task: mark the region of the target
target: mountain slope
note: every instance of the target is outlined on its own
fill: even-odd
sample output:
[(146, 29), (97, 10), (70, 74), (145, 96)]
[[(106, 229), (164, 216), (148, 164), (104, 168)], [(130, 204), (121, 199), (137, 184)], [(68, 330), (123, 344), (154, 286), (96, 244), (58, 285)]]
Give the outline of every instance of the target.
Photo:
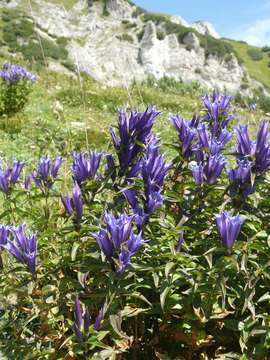
[(116, 85), (127, 86), (135, 80), (141, 81), (152, 76), (156, 78), (169, 77), (186, 82), (197, 81), (203, 86), (211, 88), (215, 87), (233, 93), (240, 91), (250, 94), (249, 88), (252, 84), (246, 71), (240, 64), (237, 56), (239, 52), (232, 43), (207, 35), (210, 31), (214, 32), (210, 25), (202, 22), (197, 24), (197, 30), (192, 27), (183, 26), (184, 20), (166, 15), (146, 12), (142, 9), (135, 6), (132, 1), (122, 0), (61, 0), (52, 0), (48, 1), (40, 0), (12, 0), (8, 2), (2, 1), (0, 28), (0, 38), (2, 38), (3, 51), (19, 53), (28, 61), (45, 65), (52, 69), (59, 70), (70, 70), (74, 71), (76, 67), (84, 70), (95, 79), (109, 85)]
[[(262, 51), (262, 49), (254, 46), (248, 45), (247, 43), (235, 41), (230, 40), (229, 42), (235, 50), (238, 56), (242, 61), (248, 72), (250, 77), (258, 81), (264, 85), (268, 89), (270, 89), (270, 47), (268, 51)], [(249, 51), (255, 51), (255, 53), (261, 54), (261, 59), (255, 60), (249, 55)]]

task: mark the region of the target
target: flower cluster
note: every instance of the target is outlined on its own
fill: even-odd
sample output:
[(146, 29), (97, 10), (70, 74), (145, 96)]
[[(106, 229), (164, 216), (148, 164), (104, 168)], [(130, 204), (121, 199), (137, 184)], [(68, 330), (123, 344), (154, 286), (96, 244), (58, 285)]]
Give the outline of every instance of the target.
[(73, 178), (76, 183), (80, 185), (87, 180), (95, 177), (99, 168), (101, 159), (102, 158), (102, 154), (95, 151), (89, 154), (89, 157), (87, 154), (81, 153), (75, 153), (73, 156), (73, 166), (72, 164), (71, 169), (73, 176)]
[(132, 230), (132, 224), (134, 220), (134, 216), (128, 216), (125, 214), (120, 215), (118, 218), (114, 217), (112, 213), (105, 212), (104, 217), (104, 222), (106, 226), (106, 229), (100, 228), (98, 232), (93, 234), (100, 248), (106, 257), (109, 261), (114, 271), (119, 274), (123, 273), (131, 262), (131, 258), (138, 252), (140, 248), (144, 243), (141, 234), (135, 235)]
[(79, 341), (82, 342), (84, 338), (88, 336), (90, 325), (90, 318), (89, 311), (87, 306), (85, 306), (85, 310), (83, 314), (83, 311), (82, 306), (78, 297), (76, 297), (74, 309), (74, 313), (75, 321), (73, 325), (73, 329), (76, 336)]
[(171, 117), (170, 121), (178, 133), (182, 155), (185, 160), (189, 160), (193, 157), (197, 163), (191, 165), (193, 177), (196, 183), (200, 185), (204, 183), (213, 184), (217, 181), (226, 164), (226, 159), (221, 153), (232, 137), (232, 133), (227, 130), (226, 127), (231, 118), (229, 113), (231, 97), (220, 95), (214, 93), (212, 98), (207, 95), (202, 98), (203, 104), (206, 110), (206, 115), (202, 118), (194, 116), (190, 121), (182, 119), (177, 115)]
[[(85, 306), (85, 309), (83, 313), (83, 310), (82, 305), (77, 295), (75, 302), (74, 309), (74, 315), (75, 321), (73, 325), (73, 330), (79, 342), (83, 342), (88, 337), (90, 328), (90, 323), (91, 325), (88, 306)], [(103, 314), (103, 310), (101, 310), (96, 318), (95, 322), (93, 326), (93, 327), (95, 331), (99, 331), (101, 326), (101, 322), (102, 322), (104, 316)]]
[[(118, 124), (118, 130), (119, 136), (117, 136), (115, 132), (111, 127), (110, 131), (114, 147), (116, 149), (119, 161), (120, 169), (120, 175), (127, 175), (132, 178), (138, 167), (137, 162), (138, 155), (143, 152), (143, 148), (149, 138), (155, 120), (160, 113), (151, 108), (147, 108), (144, 113), (138, 112), (131, 112), (130, 116), (123, 111), (119, 111)], [(132, 170), (132, 174), (127, 174), (128, 170)]]
[(200, 119), (198, 117), (194, 116), (190, 121), (180, 118), (178, 114), (172, 117), (171, 116), (170, 121), (176, 130), (177, 131), (182, 148), (182, 154), (185, 159), (188, 159), (192, 154), (192, 142), (196, 134), (196, 129), (200, 123)]
[(52, 161), (49, 156), (46, 155), (41, 157), (38, 163), (37, 169), (32, 172), (28, 177), (25, 182), (25, 188), (28, 190), (31, 185), (33, 181), (34, 181), (37, 187), (40, 188), (43, 193), (47, 193), (52, 187), (58, 175), (58, 173), (63, 161), (61, 157), (57, 157), (56, 159)]
[(67, 194), (67, 196), (65, 196), (61, 195), (61, 199), (66, 212), (69, 216), (73, 215), (77, 226), (80, 222), (83, 214), (83, 202), (81, 190), (77, 183), (76, 183), (74, 187), (72, 195), (71, 194)]
[(164, 184), (165, 178), (171, 165), (165, 163), (164, 156), (159, 153), (159, 143), (157, 138), (151, 137), (146, 147), (145, 155), (140, 162), (140, 170), (137, 175), (137, 176), (142, 178), (143, 182), (143, 195), (140, 197), (144, 207), (140, 207), (140, 198), (138, 189), (134, 187), (124, 191), (124, 195), (131, 206), (135, 215), (135, 220), (140, 231), (147, 220), (163, 203), (163, 197), (161, 194)]
[[(29, 235), (26, 234), (26, 225), (24, 224), (17, 227), (6, 227), (1, 231), (4, 236), (5, 244), (1, 246), (3, 247), (20, 262), (26, 265), (28, 269), (31, 273), (33, 277), (35, 277), (37, 262), (37, 241), (36, 234), (33, 233)], [(13, 240), (6, 239), (10, 232), (13, 236)]]
[(230, 105), (232, 98), (231, 96), (221, 95), (216, 92), (214, 92), (212, 97), (206, 95), (202, 98), (203, 104), (206, 110), (205, 120), (209, 123), (213, 136), (218, 136), (219, 132), (227, 126), (232, 117), (229, 115)]
[(0, 72), (0, 78), (2, 78), (6, 83), (10, 85), (14, 85), (15, 84), (21, 80), (32, 81), (30, 82), (35, 82), (37, 79), (35, 75), (31, 73), (21, 66), (13, 64), (5, 63), (7, 64), (4, 64), (2, 69)]
[(221, 239), (223, 243), (228, 249), (230, 252), (232, 248), (232, 247), (236, 240), (240, 232), (241, 226), (243, 222), (243, 221), (239, 215), (235, 216), (231, 216), (230, 213), (226, 212), (222, 212), (222, 213), (216, 216), (216, 219), (217, 225)]
[(210, 153), (207, 160), (205, 165), (201, 162), (198, 164), (192, 166), (192, 173), (194, 180), (196, 184), (200, 185), (204, 182), (205, 178), (208, 184), (212, 184), (216, 183), (217, 180), (220, 175), (226, 164), (226, 160), (223, 155), (219, 154), (211, 155)]
[(270, 166), (270, 145), (268, 141), (268, 124), (266, 120), (262, 120), (259, 127), (256, 141), (252, 141), (250, 138), (247, 125), (243, 125), (239, 124), (235, 129), (237, 137), (237, 144), (235, 152), (237, 167), (228, 171), (228, 176), (231, 183), (231, 188), (234, 193), (238, 193), (244, 197), (248, 195), (254, 190), (255, 186), (254, 182), (256, 178), (262, 176)]
[(252, 159), (254, 168), (253, 169), (257, 176), (262, 175), (270, 166), (270, 145), (268, 141), (268, 124), (266, 120), (262, 120), (260, 124), (258, 132), (256, 141), (252, 141), (249, 136), (248, 131), (248, 125), (240, 125), (236, 128), (237, 136), (237, 141), (236, 156), (241, 159), (246, 158)]
[(8, 194), (10, 190), (16, 183), (17, 182), (22, 170), (25, 163), (26, 162), (22, 161), (14, 160), (13, 165), (14, 166), (10, 166), (5, 169), (3, 166), (2, 161), (0, 161), (0, 190), (6, 194)]

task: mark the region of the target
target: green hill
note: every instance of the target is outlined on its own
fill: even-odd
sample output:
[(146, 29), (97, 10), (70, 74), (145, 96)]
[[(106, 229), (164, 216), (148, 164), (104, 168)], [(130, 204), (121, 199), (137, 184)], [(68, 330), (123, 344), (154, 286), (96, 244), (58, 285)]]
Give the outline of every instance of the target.
[[(234, 41), (229, 39), (228, 42), (234, 49), (237, 54), (239, 59), (241, 59), (248, 72), (250, 77), (262, 83), (266, 87), (270, 90), (270, 47), (268, 51), (263, 51), (263, 49), (249, 45), (243, 42)], [(256, 53), (258, 57), (258, 60), (256, 60)], [(254, 53), (253, 58), (251, 57)]]

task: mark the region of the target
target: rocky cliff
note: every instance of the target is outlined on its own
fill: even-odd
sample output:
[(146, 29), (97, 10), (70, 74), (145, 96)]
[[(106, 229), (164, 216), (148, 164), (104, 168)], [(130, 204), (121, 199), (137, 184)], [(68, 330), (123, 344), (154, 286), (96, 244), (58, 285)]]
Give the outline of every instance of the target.
[[(175, 78), (186, 82), (197, 81), (205, 87), (213, 87), (233, 93), (239, 91), (244, 80), (247, 81), (248, 77), (245, 71), (223, 40), (217, 40), (219, 37), (212, 25), (206, 22), (198, 22), (190, 25), (180, 17), (145, 13), (128, 0), (78, 0), (69, 8), (65, 7), (61, 1), (30, 0), (12, 0), (8, 2), (1, 2), (0, 6), (27, 10), (28, 14), (33, 20), (36, 30), (40, 36), (55, 42), (58, 37), (67, 39), (66, 48), (68, 52), (68, 57), (75, 63), (77, 67), (86, 71), (97, 80), (110, 85), (122, 85), (126, 86), (134, 80), (142, 80), (150, 76), (154, 76), (158, 79), (165, 76)], [(223, 51), (222, 55), (217, 51), (209, 50), (211, 44), (220, 44)], [(50, 67), (59, 69), (53, 61), (48, 61)]]

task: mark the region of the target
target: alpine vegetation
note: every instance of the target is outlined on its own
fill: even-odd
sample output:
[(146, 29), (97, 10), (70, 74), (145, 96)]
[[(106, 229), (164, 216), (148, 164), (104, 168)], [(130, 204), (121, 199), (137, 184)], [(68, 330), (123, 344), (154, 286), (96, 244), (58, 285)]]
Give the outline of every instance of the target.
[[(250, 129), (236, 117), (233, 98), (216, 93), (201, 98), (201, 111), (188, 119), (178, 114), (159, 117), (171, 132), (165, 143), (156, 130), (160, 112), (149, 106), (143, 111), (129, 111), (119, 110), (116, 124), (108, 132), (108, 143), (102, 151), (77, 145), (67, 151), (61, 136), (52, 153), (46, 148), (48, 136), (38, 148), (38, 157), (27, 161), (7, 159), (0, 163), (1, 216), (0, 235), (0, 349), (4, 356), (14, 359), (168, 359), (268, 359), (270, 350), (269, 291), (269, 237), (270, 231), (269, 188), (270, 148), (268, 122), (266, 118), (259, 123), (256, 139)], [(4, 65), (1, 86), (11, 89), (21, 86), (31, 86), (36, 78), (20, 67)]]
[(29, 96), (31, 92), (33, 84), (37, 81), (37, 76), (31, 73), (21, 66), (13, 64), (5, 63), (2, 68), (0, 72), (0, 111), (0, 115), (10, 115), (18, 112), (22, 110), (28, 101)]

